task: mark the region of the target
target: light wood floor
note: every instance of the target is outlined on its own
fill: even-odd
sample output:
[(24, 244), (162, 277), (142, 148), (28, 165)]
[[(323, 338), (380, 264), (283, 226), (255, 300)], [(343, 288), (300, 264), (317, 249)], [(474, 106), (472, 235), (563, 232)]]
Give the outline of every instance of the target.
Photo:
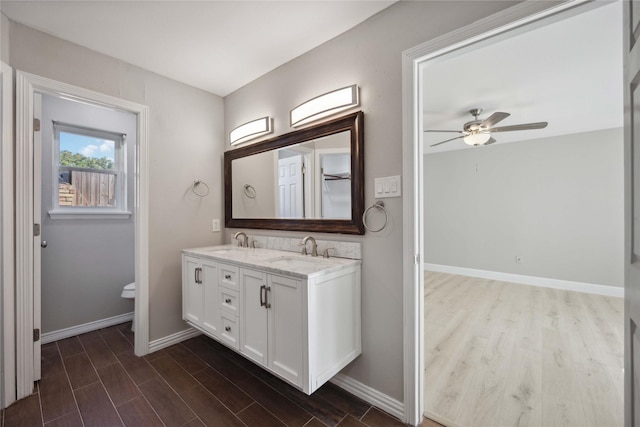
[(439, 273), (425, 272), (425, 350), (426, 360), (425, 385), (426, 413), (452, 426), (470, 427), (509, 426), (576, 426), (612, 427), (623, 426), (623, 299)]

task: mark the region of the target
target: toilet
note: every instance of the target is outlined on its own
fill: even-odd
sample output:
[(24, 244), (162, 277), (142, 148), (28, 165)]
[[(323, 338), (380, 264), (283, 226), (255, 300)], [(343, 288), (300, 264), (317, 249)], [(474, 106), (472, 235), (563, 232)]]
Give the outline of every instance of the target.
[[(135, 298), (135, 282), (134, 282), (127, 284), (123, 289), (121, 296), (122, 298), (133, 299)], [(132, 323), (131, 330), (135, 332), (135, 314)]]

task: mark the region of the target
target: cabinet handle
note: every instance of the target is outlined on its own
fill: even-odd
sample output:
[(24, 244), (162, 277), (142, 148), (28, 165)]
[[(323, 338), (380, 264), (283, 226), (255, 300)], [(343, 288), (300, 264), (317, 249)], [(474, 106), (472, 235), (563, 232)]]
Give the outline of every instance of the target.
[(196, 285), (197, 284), (201, 284), (202, 282), (201, 278), (201, 274), (202, 268), (199, 267), (195, 269), (195, 277), (194, 277)]
[(268, 300), (268, 295), (271, 290), (271, 287), (266, 287), (265, 296), (265, 306), (267, 309), (271, 308), (271, 304)]
[(231, 279), (231, 275), (227, 274), (226, 273), (225, 278), (226, 280), (230, 280)]
[(225, 331), (229, 332), (231, 331), (231, 327), (230, 326), (226, 326), (225, 329)]
[(232, 300), (228, 298), (226, 300), (225, 298), (225, 303), (230, 304)]
[(265, 301), (266, 296), (264, 292), (262, 292), (266, 290), (266, 286), (265, 285), (261, 285), (260, 288), (260, 306), (265, 306), (266, 302)]

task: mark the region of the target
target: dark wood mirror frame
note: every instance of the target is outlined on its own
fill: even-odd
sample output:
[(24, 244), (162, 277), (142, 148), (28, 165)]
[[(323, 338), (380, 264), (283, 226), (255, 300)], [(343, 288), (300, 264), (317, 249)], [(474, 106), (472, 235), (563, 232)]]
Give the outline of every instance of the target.
[[(364, 227), (362, 219), (364, 208), (364, 115), (361, 111), (343, 117), (279, 136), (247, 146), (224, 152), (225, 222), (225, 226), (231, 228), (267, 229), (352, 234), (364, 234)], [(344, 131), (350, 131), (351, 173), (351, 220), (325, 219), (288, 219), (266, 218), (233, 218), (232, 213), (232, 161), (241, 158), (335, 134)]]

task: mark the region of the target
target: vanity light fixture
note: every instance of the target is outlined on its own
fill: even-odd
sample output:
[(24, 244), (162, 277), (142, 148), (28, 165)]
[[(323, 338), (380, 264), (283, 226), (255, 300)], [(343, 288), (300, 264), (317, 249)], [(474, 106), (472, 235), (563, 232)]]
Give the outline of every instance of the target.
[(472, 133), (464, 137), (463, 140), (466, 144), (473, 146), (483, 145), (487, 142), (488, 142), (491, 137), (490, 133), (476, 132), (478, 133)]
[(230, 132), (230, 145), (236, 145), (272, 132), (272, 121), (270, 117), (266, 116), (243, 124), (237, 127)]
[(290, 123), (291, 127), (298, 127), (358, 105), (359, 103), (358, 86), (356, 84), (332, 91), (319, 96), (307, 101), (290, 111)]

